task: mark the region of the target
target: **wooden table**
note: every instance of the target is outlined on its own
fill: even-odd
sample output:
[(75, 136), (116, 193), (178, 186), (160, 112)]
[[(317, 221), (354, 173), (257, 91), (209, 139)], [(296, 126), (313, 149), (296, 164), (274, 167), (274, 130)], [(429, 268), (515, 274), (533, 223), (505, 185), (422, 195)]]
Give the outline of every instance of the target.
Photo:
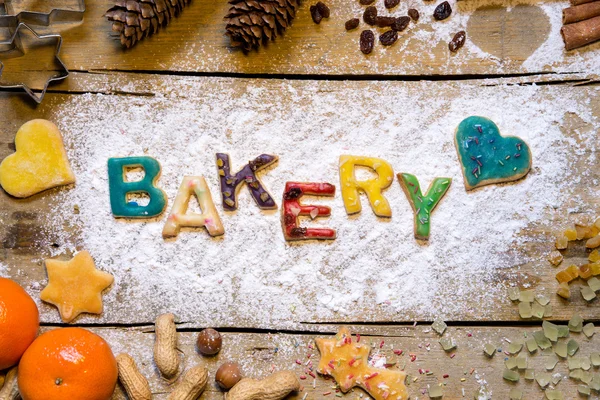
[[(576, 312), (587, 320), (599, 322), (598, 299), (588, 305), (576, 292), (569, 303), (554, 296), (556, 271), (545, 260), (555, 237), (570, 222), (600, 215), (597, 143), (583, 137), (599, 138), (600, 104), (600, 43), (571, 53), (556, 52), (556, 39), (563, 2), (513, 7), (510, 12), (485, 0), (457, 2), (450, 25), (433, 25), (428, 16), (389, 50), (377, 45), (373, 54), (367, 57), (358, 51), (358, 33), (345, 33), (343, 22), (362, 13), (357, 1), (331, 0), (332, 17), (317, 26), (310, 20), (309, 2), (304, 2), (293, 25), (285, 35), (256, 52), (245, 54), (229, 47), (222, 18), (229, 6), (223, 1), (194, 2), (166, 29), (129, 50), (122, 50), (103, 15), (111, 1), (89, 0), (83, 23), (40, 28), (39, 32), (61, 32), (64, 41), (60, 56), (71, 72), (68, 79), (50, 88), (42, 104), (36, 107), (25, 95), (0, 91), (0, 160), (14, 151), (14, 135), (19, 126), (32, 118), (56, 119), (70, 112), (74, 115), (101, 101), (76, 105), (85, 93), (104, 94), (111, 105), (122, 100), (125, 109), (153, 98), (166, 97), (177, 103), (199, 95), (190, 91), (201, 90), (209, 95), (220, 90), (246, 102), (248, 87), (271, 94), (286, 90), (298, 92), (306, 102), (325, 94), (342, 105), (354, 101), (363, 106), (366, 119), (374, 106), (367, 97), (384, 100), (386, 93), (398, 91), (415, 101), (427, 102), (427, 94), (442, 102), (439, 113), (451, 108), (453, 99), (475, 98), (479, 91), (486, 99), (519, 97), (534, 84), (539, 101), (569, 103), (586, 111), (586, 115), (576, 115), (565, 105), (564, 115), (552, 116), (568, 141), (581, 144), (560, 193), (573, 198), (548, 212), (544, 220), (521, 231), (515, 245), (515, 254), (530, 259), (494, 275), (497, 282), (542, 290), (553, 299), (553, 322), (564, 323)], [(479, 386), (491, 390), (494, 399), (506, 399), (512, 386), (502, 379), (503, 353), (490, 360), (483, 355), (482, 347), (487, 342), (502, 346), (540, 328), (540, 320), (520, 320), (516, 306), (500, 291), (490, 292), (498, 306), (483, 315), (476, 306), (455, 309), (445, 314), (450, 327), (447, 333), (457, 341), (458, 350), (446, 354), (438, 344), (439, 336), (430, 329), (431, 318), (409, 309), (400, 317), (383, 307), (368, 307), (361, 303), (346, 313), (321, 315), (314, 313), (306, 320), (290, 316), (291, 324), (277, 319), (258, 326), (252, 316), (222, 304), (219, 313), (205, 315), (168, 300), (149, 299), (147, 307), (128, 308), (127, 297), (145, 282), (119, 282), (108, 297), (103, 317), (86, 316), (74, 322), (106, 337), (116, 353), (126, 351), (133, 355), (148, 378), (157, 399), (167, 398), (169, 383), (160, 378), (152, 362), (153, 320), (158, 313), (170, 311), (176, 315), (180, 330), (180, 347), (187, 366), (205, 362), (213, 376), (219, 363), (230, 358), (241, 363), (248, 376), (263, 376), (277, 369), (292, 369), (301, 375), (309, 356), (316, 362), (319, 353), (309, 348), (316, 337), (333, 335), (342, 323), (376, 346), (404, 351), (397, 364), (412, 376), (410, 388), (413, 400), (427, 398), (426, 387), (444, 383), (444, 399), (472, 398)], [(45, 217), (54, 211), (56, 196), (69, 188), (60, 188), (20, 201), (0, 192), (0, 265), (8, 266), (2, 273), (23, 285), (38, 302), (44, 331), (61, 325), (54, 307), (39, 302), (39, 293), (47, 281), (42, 261), (66, 243), (79, 244), (84, 226), (72, 226), (67, 217), (61, 244), (45, 234)], [(224, 334), (224, 349), (216, 358), (200, 358), (194, 347), (197, 332), (210, 324)], [(302, 380), (303, 391), (289, 398), (326, 399), (324, 392), (334, 391), (331, 379)], [(466, 29), (469, 41), (457, 54), (451, 54), (436, 29), (452, 31), (453, 27)], [(263, 105), (243, 103), (251, 112), (268, 113), (269, 107), (281, 107), (281, 112), (291, 114), (294, 108), (284, 96), (272, 95), (282, 102), (272, 104), (265, 95)], [(19, 71), (41, 70), (44, 58), (26, 57), (7, 61), (6, 66)], [(541, 399), (544, 395), (536, 383), (522, 381), (519, 385), (527, 399)], [(568, 251), (563, 265), (585, 262), (586, 252), (581, 246)], [(591, 341), (579, 336), (583, 355), (600, 348), (598, 333)], [(576, 398), (576, 381), (565, 379), (558, 386), (568, 398)], [(205, 399), (223, 398), (214, 383), (201, 398)], [(530, 358), (530, 366), (543, 369), (545, 354)], [(428, 13), (433, 6), (410, 0), (410, 4)], [(299, 295), (316, 293), (296, 287), (290, 290)], [(363, 393), (357, 389), (344, 397), (357, 398)], [(122, 388), (118, 386), (114, 399), (124, 398)], [(555, 370), (566, 373), (565, 361)], [(410, 362), (409, 353), (418, 355), (416, 361)], [(363, 198), (363, 213), (370, 212)], [(481, 297), (489, 289), (480, 287)]]

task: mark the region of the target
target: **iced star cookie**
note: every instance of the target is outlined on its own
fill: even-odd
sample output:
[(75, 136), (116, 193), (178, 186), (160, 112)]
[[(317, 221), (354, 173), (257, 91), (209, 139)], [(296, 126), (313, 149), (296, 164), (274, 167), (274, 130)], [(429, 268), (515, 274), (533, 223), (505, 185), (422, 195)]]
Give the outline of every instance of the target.
[(6, 192), (15, 197), (24, 198), (54, 187), (74, 183), (75, 177), (71, 169), (63, 143), (62, 135), (55, 124), (49, 121), (41, 119), (36, 119), (27, 122), (20, 127), (15, 137), (16, 152), (6, 157), (0, 164), (0, 184)]
[(97, 270), (93, 259), (88, 251), (82, 251), (69, 261), (64, 261), (49, 259), (45, 260), (49, 283), (39, 296), (42, 300), (58, 307), (62, 320), (67, 323), (72, 321), (81, 313), (101, 314), (103, 310), (102, 292), (112, 284), (114, 279), (110, 274)]
[(532, 156), (528, 145), (520, 138), (513, 136), (501, 136), (497, 125), (489, 119), (477, 116), (472, 116), (463, 120), (456, 129), (455, 136), (455, 143), (459, 160), (461, 164), (466, 189), (470, 190), (485, 185), (514, 181), (523, 177), (531, 170)]
[(405, 400), (409, 398), (404, 382), (406, 375), (403, 371), (375, 368), (368, 366), (368, 357), (371, 349), (368, 343), (353, 342), (349, 330), (343, 326), (334, 338), (327, 339), (321, 338), (314, 340), (321, 354), (317, 371), (321, 374), (332, 376), (338, 384), (344, 394), (354, 387), (358, 386), (366, 390), (374, 400)]

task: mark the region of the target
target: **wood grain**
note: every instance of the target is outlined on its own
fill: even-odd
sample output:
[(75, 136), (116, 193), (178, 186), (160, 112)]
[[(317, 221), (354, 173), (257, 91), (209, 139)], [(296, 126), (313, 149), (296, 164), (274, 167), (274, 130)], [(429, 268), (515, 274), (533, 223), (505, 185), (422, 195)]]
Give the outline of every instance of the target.
[[(449, 327), (444, 336), (452, 338), (457, 346), (457, 350), (446, 353), (438, 343), (440, 336), (431, 330), (430, 326), (420, 325), (413, 327), (362, 326), (351, 326), (352, 333), (361, 333), (361, 341), (373, 344), (372, 354), (379, 352), (387, 357), (388, 362), (398, 362), (392, 368), (404, 369), (411, 378), (411, 383), (408, 387), (412, 399), (428, 398), (426, 392), (429, 385), (443, 384), (444, 399), (471, 399), (481, 385), (492, 391), (494, 399), (507, 399), (510, 388), (517, 387), (524, 391), (523, 399), (543, 398), (543, 392), (535, 381), (526, 381), (522, 373), (519, 384), (513, 384), (501, 379), (506, 355), (500, 352), (490, 359), (482, 353), (484, 345), (490, 343), (506, 352), (509, 341), (522, 341), (526, 332), (529, 336), (540, 327)], [(286, 399), (302, 399), (306, 393), (308, 399), (335, 398), (335, 382), (318, 375), (315, 381), (307, 372), (306, 363), (318, 364), (319, 354), (314, 345), (314, 338), (332, 335), (337, 331), (337, 326), (326, 327), (323, 335), (288, 333), (259, 333), (223, 332), (223, 350), (215, 357), (201, 357), (196, 349), (197, 331), (187, 331), (178, 333), (179, 347), (182, 353), (182, 369), (187, 369), (201, 363), (209, 369), (209, 384), (201, 399), (211, 400), (222, 399), (222, 394), (214, 382), (214, 375), (219, 365), (225, 361), (239, 362), (246, 377), (260, 378), (279, 370), (287, 369), (307, 378), (300, 381), (304, 390)], [(143, 375), (149, 380), (152, 391), (156, 399), (166, 399), (172, 386), (160, 377), (152, 359), (153, 334), (151, 326), (132, 328), (95, 328), (91, 330), (103, 337), (111, 344), (114, 353), (127, 352), (135, 359)], [(577, 382), (568, 378), (567, 362), (562, 360), (551, 373), (558, 373), (564, 378), (557, 386), (569, 400), (576, 398)], [(595, 336), (587, 340), (582, 334), (570, 334), (581, 345), (577, 356), (586, 356), (599, 349), (600, 331), (597, 327)], [(523, 348), (528, 358), (528, 367), (538, 372), (545, 372), (545, 360), (549, 357), (540, 350), (531, 355)], [(355, 389), (344, 397), (355, 400), (363, 393), (360, 389)], [(113, 399), (124, 399), (123, 390), (119, 385)], [(402, 356), (393, 356), (393, 349), (403, 351)], [(410, 362), (410, 353), (417, 357), (414, 362)], [(430, 372), (420, 374), (419, 369)], [(334, 392), (327, 397), (325, 392)], [(598, 373), (597, 367), (591, 372)], [(297, 365), (296, 360), (304, 365)]]
[[(408, 7), (415, 7), (421, 11), (421, 19), (400, 35), (399, 41), (387, 49), (377, 43), (373, 53), (365, 57), (359, 50), (359, 36), (362, 29), (370, 28), (361, 22), (361, 27), (350, 32), (345, 31), (344, 22), (350, 18), (361, 17), (364, 10), (356, 1), (330, 0), (331, 17), (317, 25), (311, 20), (309, 9), (311, 2), (304, 2), (291, 28), (274, 42), (248, 54), (230, 47), (225, 31), (224, 17), (228, 9), (227, 1), (192, 2), (177, 19), (155, 36), (145, 39), (132, 49), (123, 50), (103, 14), (112, 4), (110, 0), (91, 0), (86, 2), (87, 8), (84, 23), (59, 25), (50, 28), (37, 28), (43, 34), (51, 31), (62, 34), (64, 40), (61, 56), (70, 70), (173, 71), (181, 72), (249, 74), (346, 75), (375, 76), (380, 75), (399, 76), (497, 74), (509, 74), (547, 72), (584, 72), (590, 75), (598, 73), (592, 66), (600, 45), (596, 44), (576, 52), (563, 53), (559, 32), (550, 30), (549, 16), (533, 1), (509, 11), (490, 0), (456, 2), (453, 15), (447, 21), (437, 22), (431, 17), (436, 4), (412, 0), (389, 12), (378, 2), (379, 14), (396, 16), (405, 15)], [(556, 47), (557, 56), (549, 63), (532, 68), (522, 65), (543, 43), (551, 41)], [(467, 29), (467, 45), (456, 54), (448, 52), (448, 43), (457, 31)], [(24, 60), (18, 68), (27, 70), (40, 68), (35, 61)], [(589, 69), (580, 63), (582, 59), (589, 59)], [(377, 37), (383, 30), (375, 27)]]

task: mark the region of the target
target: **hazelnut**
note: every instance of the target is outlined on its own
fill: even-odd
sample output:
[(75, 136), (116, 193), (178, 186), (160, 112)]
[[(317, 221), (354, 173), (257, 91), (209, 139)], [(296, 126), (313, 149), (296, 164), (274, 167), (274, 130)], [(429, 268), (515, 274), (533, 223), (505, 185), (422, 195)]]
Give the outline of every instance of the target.
[(214, 355), (218, 353), (221, 349), (222, 343), (222, 338), (219, 332), (211, 328), (208, 328), (201, 331), (198, 336), (197, 343), (198, 350), (201, 354), (206, 355)]
[(237, 363), (229, 362), (225, 362), (220, 366), (215, 375), (215, 379), (219, 386), (224, 390), (228, 390), (230, 389), (241, 380), (242, 376), (239, 365)]

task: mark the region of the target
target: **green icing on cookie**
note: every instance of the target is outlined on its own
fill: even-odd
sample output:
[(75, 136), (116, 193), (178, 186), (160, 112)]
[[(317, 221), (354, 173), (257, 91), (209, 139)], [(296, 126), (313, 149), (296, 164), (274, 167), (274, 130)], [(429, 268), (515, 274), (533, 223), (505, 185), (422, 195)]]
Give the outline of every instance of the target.
[[(161, 169), (159, 162), (153, 158), (145, 156), (138, 157), (112, 158), (108, 158), (108, 171), (110, 198), (112, 212), (115, 217), (136, 218), (148, 218), (158, 216), (163, 212), (166, 205), (166, 194), (154, 185), (160, 175)], [(143, 168), (145, 175), (142, 180), (131, 182), (124, 181), (125, 168), (133, 168), (138, 167)], [(127, 202), (127, 194), (131, 193), (143, 193), (148, 195), (150, 199), (149, 203), (145, 206), (138, 205), (138, 202)]]
[(456, 129), (455, 142), (467, 190), (489, 184), (513, 181), (521, 178), (529, 172), (531, 165), (531, 153), (529, 147), (522, 139), (512, 136), (501, 136), (497, 125), (489, 119), (477, 116), (472, 116), (463, 120)]
[(406, 173), (401, 173), (397, 175), (402, 188), (410, 202), (414, 212), (415, 218), (415, 236), (417, 239), (426, 240), (429, 238), (430, 230), (430, 224), (431, 214), (439, 202), (448, 190), (452, 181), (452, 178), (435, 178), (429, 187), (425, 195), (423, 195), (417, 178), (413, 175)]

